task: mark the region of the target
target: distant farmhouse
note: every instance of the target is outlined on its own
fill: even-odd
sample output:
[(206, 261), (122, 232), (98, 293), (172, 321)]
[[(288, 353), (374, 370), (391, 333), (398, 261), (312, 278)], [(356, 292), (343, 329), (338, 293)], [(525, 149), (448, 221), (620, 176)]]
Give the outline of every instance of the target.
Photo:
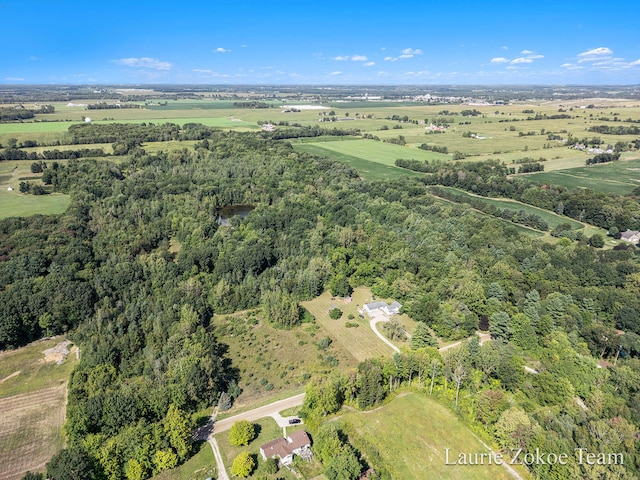
[(311, 460), (312, 454), (310, 447), (311, 442), (307, 433), (303, 430), (299, 430), (291, 433), (285, 438), (279, 438), (265, 444), (260, 447), (260, 453), (264, 460), (272, 458), (278, 457), (284, 465), (289, 465), (293, 460), (293, 456), (297, 455), (307, 460)]
[(398, 314), (400, 309), (402, 305), (396, 301), (395, 301), (390, 305), (383, 301), (378, 301), (363, 305), (363, 311), (367, 313), (373, 313), (379, 311), (389, 316), (394, 314)]
[(636, 244), (640, 241), (640, 232), (638, 231), (627, 230), (621, 234), (621, 239), (626, 241), (629, 242)]

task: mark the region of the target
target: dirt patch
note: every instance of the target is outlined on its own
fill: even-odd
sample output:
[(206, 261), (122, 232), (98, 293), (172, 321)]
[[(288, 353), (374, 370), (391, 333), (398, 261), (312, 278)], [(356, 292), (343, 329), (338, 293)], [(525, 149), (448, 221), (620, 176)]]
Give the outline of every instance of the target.
[(61, 432), (65, 417), (66, 405), (66, 382), (60, 385), (30, 393), (11, 396), (0, 400), (0, 478), (4, 480), (19, 480), (28, 471), (42, 471), (49, 460), (62, 447), (64, 442)]
[(57, 344), (56, 346), (43, 351), (44, 356), (45, 354), (44, 362), (54, 362), (59, 365), (65, 362), (66, 359), (70, 352), (69, 347), (72, 343), (71, 341), (67, 340)]

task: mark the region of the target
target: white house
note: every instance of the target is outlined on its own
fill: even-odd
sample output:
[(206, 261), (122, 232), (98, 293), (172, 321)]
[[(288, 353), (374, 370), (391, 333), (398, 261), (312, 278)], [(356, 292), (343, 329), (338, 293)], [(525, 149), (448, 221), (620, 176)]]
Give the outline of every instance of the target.
[(640, 232), (638, 231), (627, 230), (621, 234), (621, 239), (626, 241), (629, 242), (636, 244), (640, 241)]
[(310, 448), (311, 441), (307, 433), (303, 430), (299, 430), (291, 433), (285, 438), (279, 438), (265, 444), (260, 447), (260, 453), (264, 460), (272, 458), (278, 457), (284, 465), (289, 465), (293, 460), (293, 456), (297, 455), (309, 460), (312, 454)]
[(370, 303), (363, 305), (363, 311), (367, 313), (372, 313), (376, 311), (380, 311), (389, 316), (394, 314), (398, 314), (400, 309), (402, 305), (396, 301), (395, 301), (390, 305), (383, 301), (378, 301)]

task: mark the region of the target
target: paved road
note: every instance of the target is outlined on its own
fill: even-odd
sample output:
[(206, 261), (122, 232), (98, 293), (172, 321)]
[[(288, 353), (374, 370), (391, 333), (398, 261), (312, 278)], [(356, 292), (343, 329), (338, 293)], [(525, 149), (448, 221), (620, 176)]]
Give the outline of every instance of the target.
[(295, 417), (281, 417), (278, 412), (290, 408), (302, 405), (304, 398), (304, 393), (281, 400), (267, 405), (253, 409), (249, 411), (232, 416), (219, 421), (214, 421), (213, 430), (212, 434), (224, 431), (229, 430), (235, 421), (243, 420), (254, 421), (266, 417), (272, 417), (281, 427), (289, 425), (288, 420)]

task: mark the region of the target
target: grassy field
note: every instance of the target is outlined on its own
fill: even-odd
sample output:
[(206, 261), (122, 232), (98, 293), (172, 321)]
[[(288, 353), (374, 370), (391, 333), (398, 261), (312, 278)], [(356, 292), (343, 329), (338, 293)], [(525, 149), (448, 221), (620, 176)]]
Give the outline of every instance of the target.
[[(249, 478), (254, 479), (259, 478), (273, 480), (280, 478), (287, 480), (295, 480), (296, 478), (293, 474), (286, 469), (281, 469), (277, 474), (273, 475), (267, 474), (264, 470), (264, 462), (259, 452), (260, 446), (270, 441), (274, 440), (283, 436), (283, 431), (272, 418), (265, 418), (254, 422), (258, 435), (247, 447), (237, 447), (230, 444), (228, 440), (228, 432), (223, 432), (215, 436), (227, 471), (230, 475), (231, 466), (235, 457), (243, 451), (248, 451), (255, 459), (258, 467)], [(305, 466), (303, 473), (305, 478), (313, 478), (318, 475), (322, 470), (320, 465), (316, 460)], [(288, 429), (287, 433), (302, 429), (303, 427)]]
[(215, 461), (211, 447), (207, 442), (203, 442), (199, 447), (199, 451), (186, 462), (178, 467), (164, 472), (154, 477), (153, 480), (205, 480), (208, 478), (216, 478), (216, 472)]
[[(362, 287), (355, 289), (352, 295), (352, 301), (348, 303), (344, 300), (339, 298), (332, 299), (330, 292), (326, 292), (311, 301), (300, 303), (316, 318), (316, 322), (328, 332), (331, 339), (344, 350), (348, 351), (357, 362), (374, 357), (387, 356), (393, 354), (393, 350), (376, 336), (369, 326), (369, 319), (358, 317), (358, 310), (366, 303), (371, 302), (371, 294), (369, 289)], [(328, 313), (334, 306), (340, 308), (343, 312), (343, 317), (337, 320), (330, 319)], [(356, 322), (360, 327), (346, 328), (346, 321)], [(348, 320), (348, 314), (354, 315), (354, 320)]]
[(56, 345), (64, 339), (57, 338), (36, 342), (19, 349), (0, 353), (0, 477), (4, 480), (19, 480), (27, 470), (34, 471), (43, 471), (46, 463), (65, 444), (61, 429), (65, 419), (67, 381), (73, 367), (77, 362), (73, 351), (60, 366), (52, 361), (45, 361), (43, 351)]
[[(339, 420), (350, 425), (378, 451), (392, 478), (407, 480), (437, 479), (494, 480), (513, 479), (505, 468), (495, 465), (446, 465), (445, 448), (449, 448), (450, 463), (460, 453), (486, 453), (487, 451), (473, 435), (469, 429), (448, 409), (425, 395), (410, 393), (395, 398), (386, 405), (369, 412), (346, 413)], [(524, 478), (529, 478), (524, 472), (520, 472)]]
[(528, 180), (541, 184), (552, 184), (572, 188), (590, 189), (606, 193), (625, 195), (631, 193), (635, 187), (640, 186), (640, 159), (633, 159), (589, 166), (585, 166), (584, 161), (580, 167), (550, 172), (544, 172), (526, 175)]
[(584, 225), (567, 217), (558, 215), (552, 212), (514, 200), (504, 199), (490, 198), (474, 195), (462, 190), (452, 187), (438, 187), (459, 195), (481, 201), (501, 209), (509, 209), (517, 211), (521, 210), (538, 215), (549, 224), (550, 230), (554, 229), (558, 225), (564, 223), (571, 225), (571, 229), (583, 229)]
[[(30, 166), (34, 161), (25, 160), (23, 161), (6, 161), (0, 162), (0, 218), (5, 218), (15, 216), (28, 216), (36, 214), (57, 214), (62, 213), (66, 210), (71, 198), (67, 195), (57, 193), (39, 196), (23, 194), (19, 192), (19, 183), (26, 177), (33, 177), (42, 175), (31, 173)], [(8, 190), (9, 187), (13, 188), (13, 192)]]
[(319, 340), (330, 335), (320, 324), (304, 324), (290, 330), (275, 329), (265, 321), (260, 320), (259, 312), (243, 313), (216, 318), (216, 328), (221, 342), (229, 345), (229, 356), (234, 359), (233, 364), (240, 372), (241, 380), (239, 384), (243, 391), (234, 406), (233, 413), (241, 411), (244, 406), (257, 406), (257, 402), (269, 399), (276, 400), (278, 396), (284, 397), (303, 391), (308, 380), (313, 374), (325, 371), (337, 365), (345, 369), (354, 366), (355, 362), (349, 351), (337, 343), (324, 349), (319, 348)]

